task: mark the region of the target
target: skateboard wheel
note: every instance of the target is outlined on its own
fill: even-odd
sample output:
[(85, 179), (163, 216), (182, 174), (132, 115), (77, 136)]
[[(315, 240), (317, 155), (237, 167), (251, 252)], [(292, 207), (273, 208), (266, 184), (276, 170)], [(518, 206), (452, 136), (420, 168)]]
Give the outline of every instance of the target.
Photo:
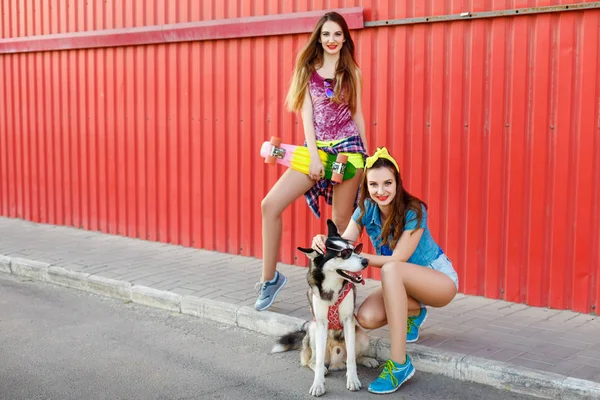
[(343, 154), (338, 154), (335, 161), (332, 166), (332, 176), (331, 180), (338, 183), (342, 182), (346, 166), (348, 160), (348, 156)]
[(333, 173), (332, 176), (331, 180), (334, 182), (339, 183), (343, 181), (343, 174)]
[(273, 154), (273, 148), (277, 148), (281, 145), (282, 141), (279, 137), (272, 136), (270, 140), (270, 144), (272, 145), (271, 152), (271, 154), (266, 156), (265, 159), (265, 163), (268, 164), (275, 164), (276, 162), (276, 158)]

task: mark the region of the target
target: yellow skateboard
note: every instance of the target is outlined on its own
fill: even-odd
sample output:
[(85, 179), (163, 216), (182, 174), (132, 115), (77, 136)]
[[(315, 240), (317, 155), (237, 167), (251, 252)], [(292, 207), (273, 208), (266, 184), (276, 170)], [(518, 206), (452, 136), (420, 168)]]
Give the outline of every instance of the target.
[[(276, 163), (281, 164), (308, 175), (310, 163), (310, 155), (307, 147), (287, 144), (282, 144), (280, 138), (273, 136), (270, 141), (263, 142), (260, 152), (261, 156), (265, 158), (265, 163), (272, 165)], [(338, 183), (351, 178), (355, 175), (356, 169), (352, 163), (348, 161), (347, 155), (341, 154), (329, 154), (319, 149), (319, 154), (324, 166), (325, 178)]]

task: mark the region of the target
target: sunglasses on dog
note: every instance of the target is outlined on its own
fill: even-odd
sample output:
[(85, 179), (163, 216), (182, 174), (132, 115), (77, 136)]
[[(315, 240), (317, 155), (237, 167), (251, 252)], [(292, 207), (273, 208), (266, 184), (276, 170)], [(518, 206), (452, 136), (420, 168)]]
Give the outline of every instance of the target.
[[(360, 243), (353, 248), (355, 249), (347, 248), (346, 248), (342, 250), (337, 253), (337, 256), (345, 260), (349, 259), (352, 255), (354, 253), (358, 255), (362, 252), (363, 245), (364, 244)], [(331, 248), (327, 248), (328, 250), (332, 250)], [(336, 249), (335, 248), (333, 252), (335, 252)]]
[(329, 78), (325, 79), (324, 80), (324, 85), (326, 92), (326, 94), (327, 98), (331, 98), (334, 96), (333, 85), (332, 87), (333, 80)]

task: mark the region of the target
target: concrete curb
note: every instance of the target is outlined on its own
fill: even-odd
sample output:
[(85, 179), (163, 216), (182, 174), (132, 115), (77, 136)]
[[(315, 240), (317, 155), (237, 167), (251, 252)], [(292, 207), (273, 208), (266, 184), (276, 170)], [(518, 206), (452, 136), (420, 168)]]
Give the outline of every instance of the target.
[[(301, 319), (267, 311), (258, 312), (252, 307), (234, 305), (209, 299), (192, 296), (182, 296), (175, 293), (155, 289), (130, 283), (53, 266), (47, 263), (0, 255), (0, 272), (51, 283), (109, 297), (132, 301), (139, 304), (167, 310), (231, 325), (268, 335), (277, 336), (300, 328), (305, 321)], [(439, 350), (416, 344), (407, 344), (407, 350), (417, 370), (449, 377), (453, 379), (478, 383), (509, 391), (547, 399), (578, 400), (600, 398), (600, 383), (568, 377), (562, 375), (535, 370), (506, 363)], [(383, 339), (371, 337), (371, 356), (383, 361), (389, 357), (390, 350), (389, 341)]]
[(109, 297), (118, 298), (124, 300), (131, 300), (132, 296), (131, 290), (132, 284), (128, 282), (94, 275), (91, 275), (86, 279), (87, 283), (86, 290), (92, 293)]
[(10, 263), (10, 267), (12, 274), (38, 280), (43, 282), (47, 282), (47, 271), (51, 264), (20, 258), (11, 258)]
[(166, 310), (180, 312), (181, 295), (144, 286), (134, 285), (131, 289), (131, 298), (134, 303), (136, 303), (152, 307), (164, 309)]
[(87, 278), (91, 275), (88, 273), (78, 272), (60, 267), (56, 267), (50, 266), (47, 272), (47, 278), (48, 282), (55, 284), (72, 288), (80, 290), (87, 290)]
[(11, 259), (8, 257), (1, 255), (0, 256), (0, 272), (2, 272), (10, 274), (12, 273), (11, 268)]

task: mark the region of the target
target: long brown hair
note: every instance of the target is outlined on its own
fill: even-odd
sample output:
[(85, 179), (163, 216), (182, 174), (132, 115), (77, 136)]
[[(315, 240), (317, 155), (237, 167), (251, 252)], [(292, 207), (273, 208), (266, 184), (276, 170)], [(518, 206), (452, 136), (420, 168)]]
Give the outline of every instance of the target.
[(359, 205), (361, 212), (358, 220), (361, 222), (365, 212), (364, 200), (372, 201), (369, 195), (367, 174), (369, 170), (380, 168), (388, 168), (394, 175), (396, 183), (396, 195), (391, 204), (391, 211), (382, 223), (382, 230), (380, 238), (382, 241), (382, 245), (388, 245), (392, 252), (403, 232), (406, 221), (406, 215), (409, 210), (413, 210), (417, 218), (417, 227), (419, 227), (422, 221), (423, 215), (421, 204), (427, 209), (426, 203), (414, 196), (404, 189), (401, 176), (399, 172), (391, 161), (383, 158), (378, 158), (371, 167), (367, 169), (363, 175), (363, 180), (360, 191), (360, 200)]
[(343, 102), (341, 98), (342, 92), (344, 97), (343, 101), (348, 103), (351, 113), (355, 114), (357, 101), (357, 86), (362, 83), (356, 75), (360, 72), (355, 58), (355, 47), (347, 24), (344, 18), (337, 12), (328, 12), (319, 19), (308, 41), (297, 56), (295, 66), (286, 100), (288, 111), (299, 111), (303, 104), (307, 86), (314, 71), (323, 64), (324, 50), (319, 40), (323, 25), (328, 21), (332, 21), (341, 26), (345, 41), (341, 49), (340, 56), (336, 68), (335, 77), (336, 83), (332, 100), (337, 103)]

